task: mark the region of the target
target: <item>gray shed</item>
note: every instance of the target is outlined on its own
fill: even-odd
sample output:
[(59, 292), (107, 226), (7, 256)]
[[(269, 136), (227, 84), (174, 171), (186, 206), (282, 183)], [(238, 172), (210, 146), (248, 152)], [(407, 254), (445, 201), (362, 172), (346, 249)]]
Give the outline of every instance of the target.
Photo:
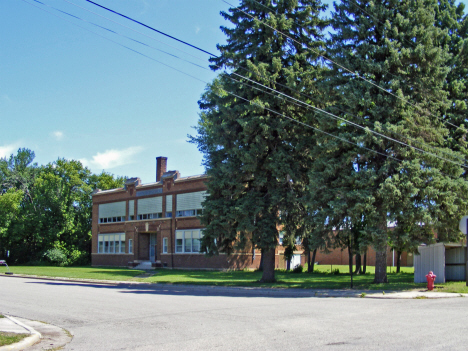
[(438, 244), (426, 245), (422, 245), (418, 247), (419, 255), (414, 255), (414, 283), (426, 283), (426, 274), (432, 270), (437, 277), (435, 283), (444, 283), (447, 281), (465, 281), (466, 246), (458, 243), (436, 243)]

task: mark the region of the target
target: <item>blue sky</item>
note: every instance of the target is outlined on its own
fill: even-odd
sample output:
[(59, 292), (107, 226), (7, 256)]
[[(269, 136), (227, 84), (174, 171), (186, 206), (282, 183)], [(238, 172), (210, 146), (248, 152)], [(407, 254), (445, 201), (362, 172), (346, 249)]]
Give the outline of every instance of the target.
[[(182, 61), (156, 50), (163, 50), (206, 67), (208, 55), (182, 45), (81, 0), (40, 0), (45, 6), (33, 0), (1, 0), (0, 5), (0, 30), (2, 34), (0, 57), (0, 157), (8, 156), (20, 147), (31, 148), (36, 154), (36, 163), (45, 164), (60, 157), (80, 160), (95, 173), (105, 171), (118, 175), (141, 178), (144, 183), (155, 181), (155, 156), (168, 156), (168, 169), (178, 169), (183, 177), (203, 173), (202, 156), (194, 145), (187, 142), (187, 134), (193, 134), (199, 111), (197, 103), (207, 84), (182, 74), (154, 61), (159, 61), (190, 74), (206, 82), (211, 81), (217, 74)], [(95, 0), (101, 4), (211, 52), (217, 54), (216, 44), (225, 42), (225, 37), (218, 27), (227, 24), (218, 13), (230, 6), (220, 0)], [(121, 35), (116, 35), (94, 25), (107, 27)], [(121, 46), (126, 46), (152, 58), (147, 58)], [(152, 47), (146, 47), (123, 36), (143, 42)], [(82, 19), (73, 18), (55, 9), (69, 13)], [(240, 0), (227, 0), (237, 5)]]

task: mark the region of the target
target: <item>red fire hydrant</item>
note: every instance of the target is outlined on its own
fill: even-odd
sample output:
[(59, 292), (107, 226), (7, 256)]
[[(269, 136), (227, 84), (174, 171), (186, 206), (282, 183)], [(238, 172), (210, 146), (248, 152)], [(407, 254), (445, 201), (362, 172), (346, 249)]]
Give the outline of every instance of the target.
[(427, 286), (428, 290), (432, 291), (434, 288), (434, 282), (436, 278), (436, 274), (435, 276), (432, 271), (428, 271), (430, 272), (426, 275), (427, 282)]

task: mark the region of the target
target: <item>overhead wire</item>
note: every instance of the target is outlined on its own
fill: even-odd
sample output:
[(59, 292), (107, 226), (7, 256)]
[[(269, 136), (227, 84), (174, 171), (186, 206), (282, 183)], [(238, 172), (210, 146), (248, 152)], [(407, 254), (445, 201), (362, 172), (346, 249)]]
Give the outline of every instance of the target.
[(268, 27), (278, 33), (302, 46), (311, 50), (317, 53), (321, 57), (337, 66), (342, 69), (348, 72), (352, 75), (364, 81), (409, 105), (442, 121), (442, 122), (452, 126), (458, 129), (462, 129), (458, 126), (412, 103), (408, 100), (403, 98), (384, 88), (355, 72), (345, 66), (326, 56), (315, 49), (307, 46), (306, 44), (302, 43), (288, 35), (275, 28), (254, 16), (248, 13), (225, 0), (220, 0), (223, 2), (231, 6), (236, 10), (237, 10), (252, 18), (255, 21), (257, 21)]
[(84, 0), (87, 1), (87, 2), (97, 6), (111, 12), (129, 20), (134, 22), (147, 28), (160, 34), (165, 36), (182, 43), (202, 52), (203, 52), (209, 55), (214, 56), (215, 55), (211, 53), (194, 45), (163, 32), (143, 23), (123, 14), (106, 7), (99, 4), (90, 0)]
[[(143, 23), (109, 8), (102, 6), (97, 3), (92, 1), (85, 0), (95, 5), (129, 20), (142, 25), (152, 30), (172, 38), (174, 37), (159, 30), (149, 26)], [(412, 138), (396, 133), (398, 135), (408, 140), (412, 140), (425, 146), (435, 149), (435, 148), (422, 142)], [(388, 139), (393, 140), (397, 140), (398, 143), (420, 150), (420, 149), (402, 142), (396, 139), (388, 137), (384, 134), (379, 134)], [(276, 84), (297, 92), (304, 96), (304, 94), (292, 88), (277, 82), (273, 82)], [(252, 71), (240, 66), (237, 67), (243, 70), (257, 75), (259, 74)], [(74, 5), (91, 12), (94, 13), (94, 12), (79, 6), (67, 0), (63, 0), (66, 2)], [(262, 4), (255, 0), (250, 0), (258, 4), (271, 11), (271, 9)], [(208, 52), (193, 45), (188, 43), (187, 44), (192, 47), (194, 47), (203, 52), (207, 53)], [(465, 159), (453, 155), (449, 156), (463, 160)], [(448, 154), (443, 151), (439, 149), (436, 151)], [(344, 119), (350, 123), (355, 124), (354, 122)], [(335, 114), (329, 114), (337, 118), (341, 118), (334, 115)], [(219, 57), (209, 53), (212, 57)], [(177, 38), (175, 40), (185, 43)], [(215, 67), (222, 68), (216, 64)], [(363, 120), (368, 124), (370, 122)], [(310, 94), (306, 96), (310, 98)], [(119, 24), (118, 22), (112, 22)], [(325, 113), (329, 112), (323, 111)], [(104, 16), (98, 15), (102, 17)], [(103, 17), (107, 19), (107, 17)], [(342, 111), (346, 113), (348, 112)]]
[[(52, 9), (74, 18), (90, 24), (97, 27), (114, 34), (125, 38), (129, 40), (150, 48), (170, 56), (183, 61), (191, 64), (198, 67), (209, 71), (209, 69), (191, 61), (182, 58), (169, 52), (162, 50), (151, 45), (145, 43), (139, 40), (134, 39), (126, 35), (93, 22), (59, 9), (53, 6), (47, 4), (38, 0), (30, 0), (39, 3)], [(84, 27), (79, 26), (83, 29)], [(65, 0), (63, 1), (70, 2)], [(95, 32), (91, 32), (95, 34)]]
[[(287, 98), (294, 100), (294, 104), (298, 106), (299, 102), (308, 109), (313, 109), (330, 117), (344, 121), (353, 125), (356, 127), (371, 131), (373, 133), (379, 136), (400, 144), (414, 149), (420, 152), (428, 154), (447, 162), (453, 163), (459, 166), (466, 167), (455, 162), (407, 144), (387, 136), (364, 127), (358, 124), (323, 110), (271, 88), (236, 73), (232, 73), (239, 77), (247, 80), (253, 83), (280, 94)], [(77, 26), (125, 48), (154, 61), (204, 83), (208, 85), (208, 83), (194, 76), (173, 67), (140, 52), (114, 41), (95, 32), (78, 25)], [(319, 131), (328, 135), (333, 136), (333, 134), (328, 133), (317, 128), (309, 125), (273, 110), (260, 105), (257, 105), (271, 112), (282, 116), (308, 126), (313, 129)], [(361, 148), (378, 153), (382, 155), (385, 155), (374, 150), (365, 147), (356, 143), (346, 141)], [(89, 23), (97, 25), (91, 22), (70, 14), (61, 10), (57, 10), (70, 16)], [(279, 97), (273, 94), (257, 88), (254, 88), (270, 95), (280, 98), (284, 101), (289, 101), (282, 97)], [(97, 26), (103, 29), (108, 30), (113, 33), (119, 35), (119, 33), (108, 29), (102, 26), (98, 25)], [(32, 0), (48, 7), (55, 8), (37, 0)], [(126, 36), (122, 36), (128, 39), (135, 41), (147, 46), (149, 46)], [(230, 78), (240, 83), (245, 85), (246, 83), (232, 78), (231, 76)], [(231, 92), (227, 92), (234, 96), (239, 97)], [(181, 60), (191, 63), (191, 62), (181, 58)], [(386, 155), (388, 157), (395, 159), (393, 156)], [(346, 140), (342, 138), (336, 137), (341, 140)], [(44, 10), (34, 5), (30, 4), (42, 10)], [(257, 104), (255, 103), (250, 101), (251, 104)], [(44, 11), (52, 14), (50, 11)], [(63, 19), (63, 17), (55, 16)], [(249, 100), (242, 98), (244, 100), (249, 101)], [(27, 1), (23, 0), (25, 2), (29, 4)], [(68, 21), (69, 22), (75, 24), (75, 23)], [(225, 73), (229, 75), (226, 71)]]
[[(115, 21), (110, 18), (109, 18), (98, 13), (76, 4), (68, 0), (63, 0), (63, 1), (83, 10), (93, 14), (97, 16), (107, 20), (115, 24), (139, 34), (151, 39), (171, 48), (204, 62), (206, 62), (206, 59), (198, 56), (196, 56), (172, 45), (166, 43), (146, 34), (146, 33), (135, 30), (135, 29)], [(32, 0), (35, 1), (37, 0)]]
[[(314, 130), (352, 145), (356, 146), (361, 149), (362, 149), (402, 162), (402, 160), (375, 150), (366, 147), (357, 143), (350, 141), (346, 139), (332, 134), (310, 125), (304, 122), (299, 121), (291, 117), (267, 107), (261, 105), (255, 102), (249, 100), (227, 90), (223, 90), (227, 93), (235, 97), (247, 102), (252, 105), (255, 105), (275, 114)], [(97, 35), (102, 38), (140, 55), (165, 66), (189, 77), (201, 82), (205, 84), (209, 84), (209, 83), (184, 71), (178, 69), (153, 58), (129, 47), (115, 41), (77, 24), (72, 22), (65, 18), (37, 6), (33, 4), (26, 0), (21, 0), (24, 2), (54, 16), (62, 19), (66, 21), (90, 32)], [(37, 2), (42, 3), (37, 0), (31, 0)]]
[[(105, 7), (93, 1), (85, 0), (90, 3), (95, 5), (129, 20), (142, 25), (158, 33), (160, 33), (168, 37), (173, 38), (178, 41), (182, 42), (190, 46), (195, 48), (200, 51), (207, 53), (213, 57), (219, 57), (217, 56), (197, 47), (197, 46), (185, 42), (159, 30), (149, 26), (145, 24), (130, 17), (120, 13), (107, 7)], [(271, 9), (262, 4), (255, 0), (248, 0), (253, 1), (258, 4), (271, 11)], [(240, 66), (237, 67), (241, 69), (247, 71), (251, 73), (256, 74), (250, 70)], [(253, 16), (238, 8), (236, 8), (253, 18)], [(275, 82), (275, 84), (281, 85), (289, 89), (294, 90), (286, 86), (279, 83)], [(466, 160), (455, 155), (455, 158), (465, 161)], [(405, 139), (410, 140), (411, 138), (404, 136), (400, 134), (400, 136), (404, 137)], [(231, 6), (234, 6), (226, 1), (221, 0)], [(431, 146), (426, 144), (424, 145), (434, 149), (436, 149)], [(286, 35), (278, 30), (275, 30), (279, 33)], [(423, 144), (421, 141), (415, 141), (421, 144)], [(438, 152), (441, 152), (441, 149), (437, 149)], [(220, 66), (216, 65), (215, 67), (221, 68)], [(70, 3), (72, 2), (65, 0), (63, 0)], [(273, 29), (271, 26), (267, 25), (268, 26)], [(319, 55), (325, 58), (325, 56)], [(414, 148), (413, 146), (407, 145), (409, 146)], [(448, 154), (446, 153), (442, 151), (442, 153)], [(291, 37), (285, 35), (289, 38)], [(453, 157), (454, 155), (449, 155)], [(401, 142), (399, 143), (406, 144)]]

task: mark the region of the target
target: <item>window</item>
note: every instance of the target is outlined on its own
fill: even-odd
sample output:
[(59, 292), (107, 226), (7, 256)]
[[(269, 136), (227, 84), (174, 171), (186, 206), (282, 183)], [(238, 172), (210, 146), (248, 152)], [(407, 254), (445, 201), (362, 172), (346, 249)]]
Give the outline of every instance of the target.
[(152, 219), (162, 218), (162, 213), (151, 213), (147, 214), (141, 214), (137, 216), (138, 221), (139, 220)]
[(133, 239), (129, 239), (129, 244), (128, 242), (129, 247), (128, 252), (129, 254), (133, 253)]
[(173, 196), (172, 195), (168, 195), (164, 198), (166, 198), (166, 213), (165, 217), (168, 218), (172, 218), (172, 200)]
[(279, 234), (279, 245), (283, 245), (284, 232), (282, 231), (280, 231)]
[(117, 202), (105, 204), (100, 204), (98, 209), (99, 213), (99, 223), (106, 223), (121, 222), (125, 221), (126, 209), (126, 201)]
[(199, 229), (195, 230), (176, 230), (176, 253), (199, 253), (200, 249), (200, 239), (203, 237), (202, 230)]
[(137, 220), (141, 220), (154, 219), (162, 218), (162, 196), (158, 196), (160, 197), (156, 197), (141, 199), (138, 200), (137, 216)]
[(177, 211), (176, 213), (176, 217), (196, 216), (197, 216), (202, 214), (202, 210), (200, 209), (196, 210), (191, 210)]
[(116, 254), (125, 253), (125, 233), (117, 233), (115, 234), (98, 234), (98, 253), (107, 253), (111, 254), (118, 253)]
[(177, 195), (176, 213), (176, 217), (196, 216), (202, 214), (202, 203), (206, 195), (205, 190), (200, 192), (196, 192), (180, 194)]
[(168, 238), (166, 237), (164, 238), (163, 239), (163, 253), (168, 253)]
[(128, 219), (129, 221), (133, 221), (135, 219), (134, 212), (134, 206), (135, 200), (129, 200), (128, 209), (129, 207), (128, 214)]

